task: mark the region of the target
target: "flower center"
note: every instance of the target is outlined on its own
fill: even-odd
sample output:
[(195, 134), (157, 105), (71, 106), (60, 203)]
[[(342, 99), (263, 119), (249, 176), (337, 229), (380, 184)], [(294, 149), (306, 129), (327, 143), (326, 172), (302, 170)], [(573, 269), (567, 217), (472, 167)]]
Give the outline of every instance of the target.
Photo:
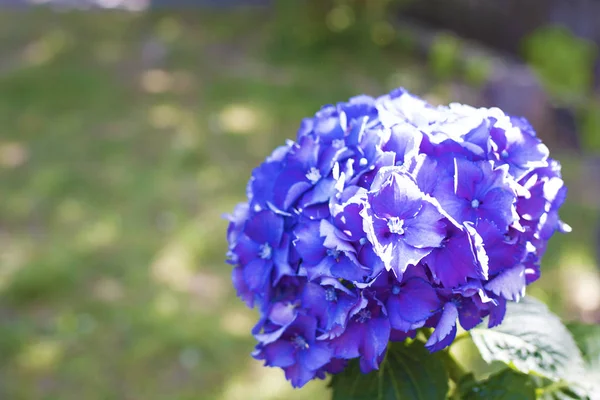
[(368, 164), (368, 160), (364, 157), (359, 160), (359, 166), (364, 167)]
[(358, 314), (357, 318), (357, 322), (362, 323), (364, 323), (368, 321), (371, 317), (371, 312), (367, 309), (362, 309)]
[(260, 246), (259, 253), (259, 257), (266, 260), (271, 259), (272, 255), (272, 248), (268, 243), (264, 243), (264, 244)]
[(404, 220), (402, 220), (397, 217), (393, 217), (388, 219), (387, 224), (389, 229), (391, 233), (395, 234), (402, 235), (405, 233), (404, 226)]
[(312, 168), (306, 173), (306, 177), (313, 185), (321, 179), (321, 175), (318, 169), (314, 167), (310, 167)]
[(342, 148), (345, 144), (344, 140), (340, 139), (336, 139), (332, 141), (332, 146), (335, 148)]
[(508, 157), (508, 153), (507, 150), (503, 150), (501, 153), (501, 157), (503, 158), (507, 158)]
[(328, 249), (326, 253), (328, 256), (332, 257), (337, 260), (339, 259), (341, 251), (334, 249)]
[(474, 208), (478, 208), (480, 205), (480, 201), (477, 199), (473, 199), (471, 202), (471, 207)]
[(397, 295), (400, 293), (400, 287), (396, 285), (395, 284), (392, 288), (392, 294)]
[(325, 293), (325, 297), (327, 301), (333, 302), (337, 300), (337, 295), (334, 289), (332, 288), (328, 288)]
[(309, 344), (307, 342), (302, 336), (298, 335), (297, 334), (292, 340), (293, 345), (297, 348), (302, 349), (307, 349), (309, 348)]

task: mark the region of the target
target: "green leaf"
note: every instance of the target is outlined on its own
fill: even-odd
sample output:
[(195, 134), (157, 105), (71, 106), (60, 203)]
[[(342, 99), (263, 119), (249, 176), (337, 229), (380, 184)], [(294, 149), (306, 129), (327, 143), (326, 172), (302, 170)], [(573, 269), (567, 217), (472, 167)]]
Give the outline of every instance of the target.
[(583, 388), (573, 385), (568, 382), (564, 381), (553, 382), (546, 378), (536, 377), (531, 377), (533, 381), (537, 383), (539, 389), (536, 389), (537, 399), (540, 400), (590, 400), (595, 398), (588, 396), (588, 391)]
[(595, 392), (593, 381), (584, 369), (584, 362), (581, 353), (569, 331), (562, 323), (558, 317), (549, 311), (545, 305), (537, 300), (527, 297), (516, 303), (508, 303), (505, 319), (501, 325), (491, 329), (475, 328), (471, 330), (472, 339), (486, 362), (501, 361), (521, 372), (547, 378), (552, 381), (547, 387), (539, 388), (542, 398), (568, 399), (585, 398)]
[(401, 343), (391, 343), (384, 360), (381, 365), (379, 370), (366, 374), (361, 374), (357, 360), (353, 360), (345, 371), (333, 377), (331, 385), (333, 389), (332, 400), (416, 400), (445, 399), (448, 391), (448, 375), (446, 371), (440, 354), (431, 354), (424, 347), (424, 343), (420, 341), (414, 341), (409, 344), (405, 342)]
[(491, 329), (475, 328), (470, 331), (474, 342), (482, 356), (488, 363), (497, 360), (505, 363), (524, 373), (534, 373), (555, 380), (574, 378), (583, 370), (583, 360), (579, 350), (569, 332), (557, 316), (551, 313), (544, 304), (527, 296), (518, 303), (508, 303), (506, 316), (501, 325)]
[(459, 389), (460, 393), (461, 400), (477, 400), (481, 399), (490, 400), (536, 400), (536, 389), (534, 384), (529, 376), (519, 372), (510, 369), (506, 369), (492, 375), (487, 379), (481, 382), (474, 381), (472, 375), (461, 381)]

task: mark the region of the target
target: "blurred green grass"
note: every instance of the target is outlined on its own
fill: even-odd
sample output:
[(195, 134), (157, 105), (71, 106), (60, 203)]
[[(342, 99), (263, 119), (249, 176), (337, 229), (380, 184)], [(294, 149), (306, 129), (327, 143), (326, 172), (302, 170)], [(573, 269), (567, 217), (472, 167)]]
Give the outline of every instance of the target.
[[(363, 92), (375, 95), (401, 85), (445, 101), (443, 84), (426, 86), (427, 73), (394, 44), (383, 46), (376, 35), (373, 40), (381, 45), (339, 46), (337, 51), (311, 51), (312, 47), (293, 47), (276, 39), (282, 23), (257, 13), (153, 13), (149, 14), (48, 12), (0, 13), (0, 395), (1, 399), (145, 399), (223, 399), (325, 399), (324, 382), (312, 383), (300, 391), (293, 391), (277, 370), (263, 368), (249, 356), (254, 344), (249, 333), (256, 317), (237, 300), (229, 282), (230, 268), (224, 263), (226, 222), (220, 216), (244, 198), (249, 171), (286, 138), (292, 138), (300, 119), (324, 105)], [(574, 234), (554, 238), (545, 261), (546, 274), (531, 290), (563, 315), (570, 309), (564, 273), (592, 273), (592, 223), (598, 211), (575, 200), (566, 205), (564, 217), (574, 228)], [(565, 173), (576, 188), (580, 176), (576, 159), (565, 154)], [(288, 57), (296, 51), (301, 55), (290, 62)]]

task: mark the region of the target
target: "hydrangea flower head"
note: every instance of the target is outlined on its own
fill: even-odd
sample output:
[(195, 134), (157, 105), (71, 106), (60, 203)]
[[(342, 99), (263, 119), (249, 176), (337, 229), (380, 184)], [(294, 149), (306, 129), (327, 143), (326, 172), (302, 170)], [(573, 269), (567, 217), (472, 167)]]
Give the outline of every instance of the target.
[(452, 344), (459, 324), (468, 331), (487, 317), (489, 327), (502, 323), (507, 301), (518, 301), (524, 294), (526, 285), (540, 278), (540, 260), (554, 231), (570, 231), (557, 215), (567, 193), (560, 174), (560, 168), (526, 120), (509, 116), (497, 108), (477, 108), (456, 104), (434, 107), (400, 88), (378, 98), (361, 95), (339, 104), (325, 106), (312, 117), (303, 120), (296, 139), (277, 149), (253, 173), (247, 188), (248, 200), (228, 216), (229, 261), (233, 266), (232, 280), (238, 294), (250, 307), (257, 307), (261, 316), (253, 332), (258, 342), (253, 356), (269, 366), (280, 367), (296, 388), (315, 378), (342, 371), (349, 360), (357, 358), (364, 373), (378, 369), (390, 341), (401, 341), (416, 335), (417, 328), (434, 328), (426, 346), (432, 353)]

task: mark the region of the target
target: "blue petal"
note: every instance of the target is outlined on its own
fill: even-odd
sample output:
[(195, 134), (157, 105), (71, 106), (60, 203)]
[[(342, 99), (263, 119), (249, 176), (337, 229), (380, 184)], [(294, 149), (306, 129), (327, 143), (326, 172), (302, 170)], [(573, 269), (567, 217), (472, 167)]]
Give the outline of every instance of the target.
[(243, 234), (239, 239), (233, 251), (236, 256), (239, 263), (243, 265), (248, 263), (252, 261), (257, 258), (260, 250), (260, 244), (253, 241)]
[(349, 359), (356, 358), (361, 356), (360, 348), (365, 334), (365, 325), (358, 323), (350, 323), (347, 327), (343, 334), (331, 341), (330, 343), (334, 352), (334, 356), (338, 358)]
[(343, 255), (336, 259), (334, 261), (330, 266), (330, 270), (333, 277), (340, 278), (350, 281), (362, 281), (363, 277), (367, 276), (370, 272), (361, 267), (362, 266), (353, 261), (347, 256)]
[(335, 188), (336, 182), (334, 179), (328, 179), (322, 179), (311, 189), (304, 194), (299, 201), (300, 207), (306, 207), (317, 204), (322, 203), (328, 202), (336, 192)]
[(319, 232), (320, 236), (325, 237), (323, 245), (328, 248), (350, 253), (354, 253), (355, 251), (354, 247), (350, 243), (350, 238), (338, 229), (327, 220), (320, 220)]
[(296, 363), (296, 359), (295, 354), (296, 350), (293, 344), (287, 341), (282, 340), (266, 345), (263, 350), (264, 355), (265, 359), (265, 364), (269, 366), (282, 367), (287, 367), (292, 365)]
[(310, 381), (315, 378), (316, 371), (312, 371), (302, 367), (301, 364), (297, 363), (288, 367), (284, 369), (285, 373), (286, 379), (290, 380), (293, 387), (298, 388), (302, 387)]
[(373, 318), (365, 323), (365, 332), (362, 345), (361, 368), (362, 372), (366, 373), (379, 368), (379, 357), (382, 355), (386, 348), (389, 340), (391, 329), (389, 321), (387, 318)]
[(275, 182), (273, 189), (273, 202), (279, 209), (288, 210), (300, 197), (304, 193), (312, 187), (306, 176), (307, 171), (303, 169), (287, 169), (282, 172)]
[(269, 279), (273, 264), (271, 261), (258, 258), (248, 264), (244, 267), (243, 272), (244, 279), (247, 284), (249, 289), (253, 291), (256, 291), (264, 287)]
[(326, 255), (326, 248), (323, 246), (324, 238), (320, 236), (320, 223), (315, 221), (316, 222), (308, 222), (300, 224), (293, 230), (296, 238), (294, 241), (294, 245), (297, 251), (304, 261), (310, 264), (315, 264), (320, 262)]
[(296, 319), (297, 313), (297, 308), (293, 304), (287, 303), (275, 303), (271, 309), (269, 315), (269, 320), (274, 323), (281, 326), (286, 326), (292, 323)]
[(299, 353), (299, 360), (302, 366), (308, 370), (314, 371), (322, 367), (330, 361), (332, 356), (332, 352), (328, 345), (323, 342), (315, 342), (310, 344), (308, 348), (304, 350)]
[(247, 236), (257, 243), (262, 244), (267, 243), (273, 247), (277, 247), (281, 239), (283, 233), (284, 223), (283, 218), (269, 211), (261, 211), (254, 215), (247, 223), (244, 231)]
[(243, 275), (243, 271), (242, 267), (237, 267), (232, 270), (232, 279), (233, 285), (236, 290), (238, 296), (245, 302), (248, 307), (253, 308), (254, 306), (254, 294), (250, 290), (247, 285), (244, 279)]

